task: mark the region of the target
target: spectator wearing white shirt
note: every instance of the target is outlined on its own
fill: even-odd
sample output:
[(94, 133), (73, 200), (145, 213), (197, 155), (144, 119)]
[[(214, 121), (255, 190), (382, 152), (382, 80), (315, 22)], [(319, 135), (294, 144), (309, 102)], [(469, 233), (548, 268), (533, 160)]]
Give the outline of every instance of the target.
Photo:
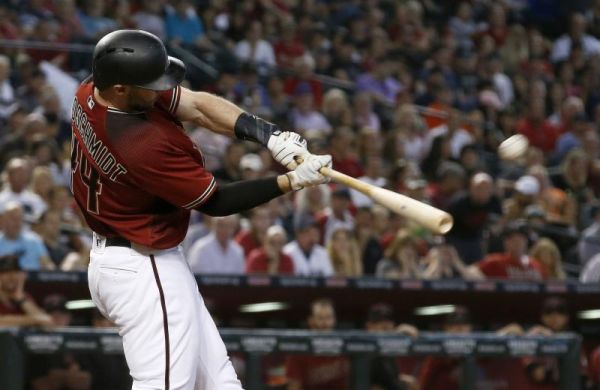
[(14, 89), (9, 80), (9, 76), (11, 72), (10, 59), (4, 55), (0, 55), (0, 121), (4, 121), (17, 109), (18, 105), (16, 101), (15, 93)]
[[(381, 157), (377, 156), (372, 156), (367, 158), (365, 166), (365, 175), (357, 179), (361, 181), (379, 187), (385, 187), (387, 180), (382, 174), (383, 164)], [(352, 202), (357, 208), (364, 207), (369, 207), (373, 205), (373, 200), (366, 195), (356, 190), (352, 189), (350, 190)]]
[(580, 282), (585, 283), (600, 283), (600, 252), (591, 258), (586, 264), (583, 270), (580, 275)]
[(30, 182), (30, 171), (28, 162), (24, 159), (20, 158), (13, 158), (7, 164), (5, 171), (5, 187), (0, 193), (0, 213), (9, 202), (16, 202), (20, 204), (24, 211), (26, 221), (31, 222), (36, 221), (46, 209), (47, 206), (40, 196), (27, 189)]
[(270, 43), (262, 38), (262, 26), (260, 21), (253, 21), (250, 25), (245, 39), (237, 43), (234, 50), (236, 57), (242, 61), (255, 63), (259, 74), (266, 75), (276, 64), (274, 51)]
[(580, 45), (583, 50), (584, 56), (587, 57), (600, 53), (600, 41), (596, 38), (585, 33), (587, 26), (585, 17), (579, 13), (572, 13), (570, 21), (570, 29), (569, 33), (563, 35), (555, 41), (551, 55), (551, 62), (556, 63), (562, 61), (567, 60), (574, 45)]
[(352, 203), (351, 195), (349, 189), (342, 187), (338, 187), (332, 194), (331, 201), (331, 205), (321, 212), (316, 215), (317, 223), (321, 230), (321, 239), (323, 244), (327, 244), (333, 232), (338, 229), (343, 228), (350, 230), (354, 230), (354, 218), (349, 210)]
[(577, 248), (578, 250), (579, 260), (582, 265), (586, 265), (595, 255), (600, 254), (600, 206), (595, 205), (592, 210), (592, 215), (594, 218), (594, 222), (581, 233)]
[(286, 245), (283, 249), (284, 254), (290, 256), (294, 264), (294, 274), (304, 276), (332, 276), (334, 272), (330, 259), (325, 248), (318, 244), (319, 240), (319, 231), (315, 219), (309, 214), (304, 214), (297, 217), (294, 225), (296, 239)]
[(212, 231), (209, 235), (197, 241), (191, 248), (189, 254), (189, 261), (191, 269), (195, 273), (210, 274), (243, 274), (245, 271), (245, 260), (243, 250), (233, 239), (236, 230), (239, 224), (239, 219), (237, 215), (213, 218), (211, 223)]

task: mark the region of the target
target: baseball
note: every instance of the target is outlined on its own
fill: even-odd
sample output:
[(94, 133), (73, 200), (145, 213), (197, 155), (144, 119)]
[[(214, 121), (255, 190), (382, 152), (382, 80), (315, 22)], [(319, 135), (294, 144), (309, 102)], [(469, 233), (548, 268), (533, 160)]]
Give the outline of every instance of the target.
[(498, 148), (498, 152), (500, 157), (505, 160), (514, 160), (518, 159), (524, 155), (528, 148), (529, 144), (528, 139), (524, 136), (520, 134), (516, 134), (508, 138), (501, 143)]

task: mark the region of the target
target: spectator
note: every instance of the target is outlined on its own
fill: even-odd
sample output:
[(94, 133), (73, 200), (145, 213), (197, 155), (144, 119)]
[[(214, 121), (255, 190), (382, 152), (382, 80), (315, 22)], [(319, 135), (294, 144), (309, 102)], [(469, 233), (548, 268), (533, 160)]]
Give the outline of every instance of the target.
[(234, 235), (239, 223), (239, 219), (237, 215), (233, 215), (225, 217), (216, 217), (212, 219), (212, 232), (207, 236), (199, 240), (191, 246), (189, 260), (191, 269), (194, 273), (213, 274), (243, 274), (245, 269), (245, 263), (243, 249), (233, 239)]
[(456, 278), (469, 279), (482, 279), (483, 275), (475, 268), (466, 266), (458, 254), (455, 248), (444, 242), (444, 237), (434, 237), (434, 246), (428, 252), (423, 260), (426, 267), (422, 275), (424, 279), (452, 279)]
[(236, 56), (240, 61), (247, 62), (251, 62), (255, 63), (259, 74), (264, 76), (270, 73), (276, 65), (275, 57), (273, 49), (270, 43), (263, 38), (262, 23), (257, 20), (249, 23), (245, 39), (237, 43), (234, 50)]
[(519, 120), (516, 125), (516, 130), (528, 138), (530, 145), (540, 148), (546, 155), (554, 151), (555, 145), (558, 135), (558, 131), (545, 117), (545, 104), (543, 98), (531, 98), (528, 107), (527, 116)]
[(355, 137), (351, 129), (346, 127), (341, 127), (334, 130), (329, 137), (330, 143), (330, 153), (333, 159), (333, 164), (339, 172), (346, 174), (353, 177), (360, 177), (364, 175), (364, 171), (358, 159), (353, 141)]
[(361, 258), (357, 241), (353, 236), (351, 231), (345, 228), (342, 227), (334, 229), (327, 244), (327, 252), (334, 270), (334, 274), (337, 276), (346, 277), (358, 277), (363, 275)]
[(381, 128), (381, 123), (379, 118), (373, 111), (371, 96), (366, 92), (359, 92), (354, 97), (353, 102), (354, 124), (356, 128), (361, 128), (365, 127), (373, 130), (379, 135)]
[(514, 186), (514, 192), (513, 196), (505, 200), (503, 207), (504, 211), (503, 216), (506, 221), (510, 221), (524, 218), (524, 213), (526, 208), (531, 205), (537, 203), (540, 192), (540, 183), (534, 176), (526, 175), (520, 177), (516, 182)]
[(386, 250), (384, 254), (384, 258), (379, 261), (376, 268), (376, 276), (388, 278), (417, 279), (422, 278), (422, 271), (420, 268), (420, 262), (417, 241), (413, 238), (407, 230), (400, 230), (392, 242)]
[(281, 252), (287, 240), (287, 236), (284, 229), (276, 224), (267, 229), (262, 246), (251, 251), (247, 257), (246, 268), (246, 273), (260, 273), (272, 275), (283, 274), (294, 274), (294, 264), (291, 257)]
[(135, 23), (136, 28), (147, 31), (157, 36), (164, 41), (167, 37), (165, 22), (162, 13), (164, 0), (148, 0), (141, 3), (142, 8), (135, 13), (132, 18)]
[(581, 13), (573, 13), (570, 17), (570, 26), (569, 33), (563, 35), (557, 40), (555, 42), (552, 49), (551, 59), (554, 64), (564, 60), (567, 60), (572, 52), (573, 46), (577, 45), (581, 45), (585, 56), (588, 57), (600, 53), (600, 41), (596, 38), (585, 33), (587, 26), (585, 18)]
[(431, 201), (432, 205), (441, 209), (446, 210), (452, 197), (465, 189), (466, 179), (466, 173), (464, 168), (459, 164), (448, 161), (441, 164), (436, 173), (437, 180), (429, 185), (428, 190), (428, 197)]
[(374, 69), (370, 72), (367, 72), (359, 76), (356, 85), (357, 90), (366, 92), (372, 97), (374, 104), (385, 106), (395, 104), (397, 95), (402, 89), (401, 83), (392, 76), (392, 67), (393, 65), (387, 57), (379, 59), (374, 65)]
[(519, 220), (508, 224), (503, 233), (504, 253), (498, 253), (490, 254), (474, 265), (488, 278), (508, 279), (519, 280), (540, 280), (549, 278), (549, 270), (537, 259), (527, 255), (528, 241), (528, 233), (525, 226)]
[(78, 253), (69, 247), (69, 237), (62, 234), (61, 229), (61, 220), (60, 213), (55, 210), (48, 210), (41, 215), (39, 227), (37, 230), (42, 239), (47, 252), (55, 268), (63, 270), (83, 269), (87, 268), (87, 256), (83, 256)]
[(322, 111), (326, 119), (333, 127), (346, 126), (352, 126), (353, 114), (350, 108), (347, 95), (343, 90), (336, 88), (332, 88), (325, 93), (323, 97)]
[(273, 222), (269, 210), (267, 206), (262, 206), (253, 209), (250, 211), (249, 222), (249, 228), (243, 228), (235, 235), (235, 241), (243, 248), (245, 257), (248, 258), (250, 252), (260, 247), (264, 240), (266, 232)]
[(311, 87), (305, 82), (303, 82), (298, 84), (294, 90), (293, 94), (295, 102), (291, 113), (290, 114), (290, 122), (294, 128), (319, 130), (325, 134), (331, 133), (331, 125), (328, 123), (326, 118), (315, 108), (313, 95), (311, 91)]
[(227, 145), (223, 159), (223, 165), (221, 168), (214, 171), (214, 175), (220, 182), (225, 183), (240, 180), (241, 176), (241, 173), (239, 168), (241, 159), (245, 153), (245, 148), (243, 143), (238, 141), (233, 141)]
[(34, 270), (47, 269), (51, 270), (57, 268), (50, 259), (47, 251), (40, 237), (36, 234), (29, 231), (24, 228), (22, 207), (17, 202), (10, 202), (5, 205), (2, 215), (2, 233), (0, 233), (0, 256), (13, 256), (19, 259), (20, 267), (24, 270)]
[(454, 246), (463, 260), (467, 264), (471, 264), (483, 257), (483, 252), (482, 243), (484, 230), (493, 215), (499, 215), (502, 213), (499, 199), (493, 193), (494, 182), (490, 175), (481, 172), (474, 175), (471, 179), (468, 191), (456, 195), (450, 202), (447, 209), (454, 219), (454, 226), (448, 234), (448, 243)]
[[(409, 375), (401, 374), (394, 358), (385, 356), (379, 356), (372, 359), (370, 363), (370, 386), (373, 387), (391, 390), (416, 390), (419, 388), (415, 378)], [(365, 326), (366, 330), (373, 333), (388, 332), (392, 332), (396, 327), (394, 317), (393, 308), (389, 305), (380, 303), (372, 305), (369, 309)], [(410, 325), (402, 324), (400, 329), (411, 329), (413, 333), (411, 335), (415, 338), (418, 334), (418, 330)]]
[(91, 41), (95, 41), (110, 31), (117, 29), (117, 23), (113, 20), (104, 16), (105, 10), (105, 2), (101, 0), (85, 0), (83, 8), (84, 12), (79, 15), (79, 18), (83, 27), (83, 32), (86, 38)]
[(379, 229), (386, 230), (389, 217), (389, 212), (382, 221), (376, 221), (376, 213), (381, 214), (381, 211), (377, 211), (376, 207), (372, 208), (368, 207), (359, 207), (356, 212), (355, 218), (354, 235), (358, 243), (359, 253), (361, 258), (362, 270), (363, 274), (374, 275), (378, 261), (383, 257), (383, 249), (379, 241), (376, 229)]
[(212, 47), (212, 43), (207, 38), (203, 24), (189, 0), (175, 0), (173, 8), (167, 10), (165, 22), (167, 37), (171, 45), (186, 47), (192, 49), (208, 49)]
[(332, 192), (331, 205), (315, 216), (321, 232), (321, 243), (327, 244), (329, 241), (333, 231), (339, 228), (344, 228), (350, 230), (354, 229), (354, 219), (350, 211), (351, 201), (351, 196), (349, 190), (344, 187), (339, 187)]
[(248, 153), (243, 156), (240, 160), (240, 164), (239, 168), (241, 175), (242, 180), (249, 180), (258, 178), (264, 174), (264, 169), (263, 162), (259, 155), (252, 153)]
[(589, 157), (580, 149), (572, 149), (565, 157), (558, 171), (552, 174), (550, 177), (554, 185), (558, 188), (566, 192), (577, 204), (576, 210), (577, 219), (576, 223), (579, 224), (579, 216), (585, 205), (590, 203), (594, 199), (594, 194), (587, 184), (589, 179)]
[(600, 254), (600, 206), (594, 205), (591, 211), (591, 214), (593, 218), (593, 223), (589, 226), (581, 233), (578, 245), (578, 254), (580, 263), (585, 266), (595, 254)]
[(308, 214), (301, 214), (296, 217), (294, 222), (295, 240), (289, 243), (284, 247), (283, 252), (292, 258), (294, 265), (294, 272), (296, 275), (309, 276), (332, 276), (334, 272), (332, 265), (325, 248), (318, 244), (319, 240), (319, 230), (316, 220)]
[(590, 258), (585, 265), (580, 275), (580, 281), (583, 283), (596, 283), (600, 282), (600, 253), (597, 253)]
[(308, 91), (312, 97), (312, 101), (315, 108), (321, 108), (323, 97), (323, 85), (315, 76), (315, 61), (312, 55), (308, 52), (294, 60), (294, 74), (285, 80), (284, 89), (288, 95), (292, 95), (296, 94), (300, 85)]
[(11, 68), (10, 59), (4, 55), (0, 55), (0, 121), (5, 122), (8, 118), (18, 107), (14, 89), (9, 79), (11, 72)]
[(473, 44), (472, 37), (477, 31), (477, 26), (473, 17), (471, 5), (466, 0), (459, 3), (454, 16), (450, 18), (448, 25), (451, 32), (454, 36), (460, 46), (469, 49)]
[(548, 272), (548, 278), (556, 280), (565, 280), (566, 276), (562, 262), (562, 257), (558, 247), (553, 241), (547, 238), (541, 238), (532, 246), (529, 252), (529, 257), (539, 260)]
[[(341, 389), (345, 389), (349, 387), (348, 377), (350, 373), (350, 365), (347, 357), (339, 356), (320, 356), (292, 355), (286, 359), (286, 371), (289, 382), (287, 389), (292, 390)], [(327, 332), (333, 330), (336, 325), (336, 315), (332, 300), (326, 299), (317, 299), (311, 303), (311, 312), (308, 318), (308, 325), (311, 330), (322, 332)]]
[(440, 134), (431, 139), (431, 143), (427, 153), (421, 163), (420, 167), (425, 179), (432, 181), (435, 180), (436, 174), (441, 164), (451, 158), (451, 151), (450, 140), (447, 134)]
[(42, 326), (49, 326), (53, 323), (51, 317), (38, 306), (30, 295), (25, 292), (24, 287), (27, 275), (22, 269), (17, 256), (9, 255), (0, 255), (0, 327)]
[(585, 136), (590, 126), (587, 121), (584, 113), (578, 113), (573, 118), (569, 128), (565, 128), (565, 132), (558, 138), (554, 154), (554, 159), (558, 162), (562, 161), (569, 151), (576, 148), (582, 148), (585, 138)]
[(43, 213), (47, 206), (42, 199), (38, 195), (27, 189), (30, 181), (30, 170), (28, 162), (21, 158), (14, 158), (9, 161), (5, 169), (6, 184), (4, 190), (0, 192), (0, 212), (4, 209), (9, 202), (18, 202), (22, 207), (28, 222), (30, 223), (36, 220)]
[(301, 215), (307, 213), (314, 217), (330, 207), (331, 203), (331, 188), (328, 186), (316, 186), (307, 188), (297, 191), (295, 201), (296, 205), (295, 210), (295, 215)]

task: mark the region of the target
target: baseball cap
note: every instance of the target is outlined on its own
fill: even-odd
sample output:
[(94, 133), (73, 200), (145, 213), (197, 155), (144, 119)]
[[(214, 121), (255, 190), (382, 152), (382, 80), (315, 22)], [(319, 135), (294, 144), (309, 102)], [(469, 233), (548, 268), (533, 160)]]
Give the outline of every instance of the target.
[(367, 317), (367, 322), (373, 322), (394, 321), (394, 313), (393, 309), (390, 305), (383, 303), (379, 303), (372, 305), (369, 309)]
[(241, 170), (248, 169), (255, 171), (261, 171), (263, 168), (263, 164), (262, 160), (259, 155), (252, 153), (248, 153), (243, 156), (240, 160), (239, 167)]
[(545, 299), (542, 305), (542, 314), (556, 313), (560, 313), (567, 314), (568, 312), (568, 307), (565, 299), (558, 297), (550, 297)]
[(524, 195), (534, 196), (539, 194), (540, 190), (540, 185), (538, 180), (534, 176), (526, 175), (519, 178), (515, 184), (515, 190)]

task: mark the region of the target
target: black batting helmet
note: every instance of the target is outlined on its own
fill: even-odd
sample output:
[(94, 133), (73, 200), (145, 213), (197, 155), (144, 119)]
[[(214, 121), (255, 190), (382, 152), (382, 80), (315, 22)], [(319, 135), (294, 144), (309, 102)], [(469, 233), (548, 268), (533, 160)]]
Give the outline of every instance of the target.
[(95, 85), (101, 90), (115, 84), (132, 85), (158, 91), (171, 89), (180, 83), (185, 75), (185, 65), (178, 59), (168, 56), (164, 45), (160, 39), (153, 34), (140, 30), (117, 30), (106, 35), (97, 43), (93, 55), (93, 77)]

